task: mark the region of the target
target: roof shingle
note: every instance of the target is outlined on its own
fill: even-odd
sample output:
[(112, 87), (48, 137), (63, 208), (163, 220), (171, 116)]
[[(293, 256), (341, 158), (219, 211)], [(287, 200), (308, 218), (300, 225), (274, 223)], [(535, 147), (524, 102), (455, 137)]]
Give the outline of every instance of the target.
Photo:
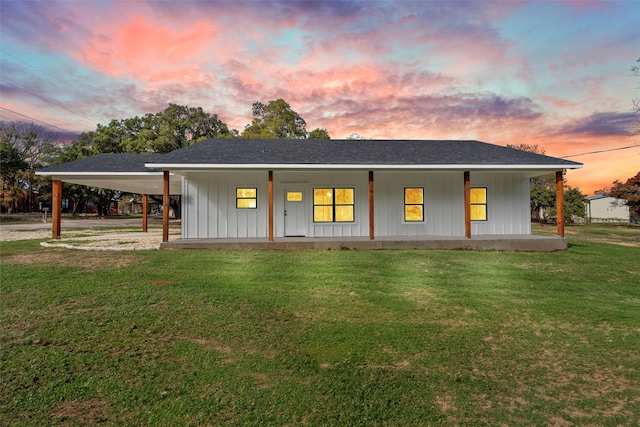
[(115, 153), (104, 153), (74, 161), (48, 167), (40, 170), (39, 173), (52, 174), (77, 173), (83, 172), (92, 173), (124, 173), (147, 172), (161, 171), (145, 167), (145, 163), (162, 161), (163, 154), (137, 154)]
[(155, 165), (239, 165), (346, 165), (433, 166), (459, 165), (544, 166), (566, 168), (580, 168), (580, 163), (472, 140), (297, 140), (275, 139), (210, 139), (185, 147), (166, 154), (102, 154), (46, 168), (39, 171), (43, 175), (73, 173), (131, 173), (160, 171)]
[(272, 139), (211, 139), (168, 153), (157, 159), (157, 163), (165, 164), (224, 164), (228, 165), (253, 164), (258, 165), (285, 164), (368, 165), (546, 165), (566, 168), (579, 167), (580, 163), (472, 140), (294, 140)]

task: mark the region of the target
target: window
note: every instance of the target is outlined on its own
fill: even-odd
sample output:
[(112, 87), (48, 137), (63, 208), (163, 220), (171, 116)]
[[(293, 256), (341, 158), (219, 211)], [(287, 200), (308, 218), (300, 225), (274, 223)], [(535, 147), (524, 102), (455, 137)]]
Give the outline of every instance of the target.
[(407, 222), (420, 222), (424, 221), (424, 188), (404, 188), (404, 220)]
[(257, 209), (257, 188), (236, 188), (236, 209)]
[(487, 188), (470, 188), (470, 197), (471, 219), (473, 221), (487, 221)]
[(314, 191), (314, 210), (313, 214), (314, 222), (354, 222), (354, 188), (316, 188)]
[(287, 191), (286, 195), (287, 201), (292, 202), (302, 202), (303, 200), (303, 193), (300, 191)]

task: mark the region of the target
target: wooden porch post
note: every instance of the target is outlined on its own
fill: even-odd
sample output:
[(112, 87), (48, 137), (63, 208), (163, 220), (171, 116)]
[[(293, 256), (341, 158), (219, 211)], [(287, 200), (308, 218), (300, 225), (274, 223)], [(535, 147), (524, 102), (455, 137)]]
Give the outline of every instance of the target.
[(148, 231), (148, 213), (147, 215), (148, 207), (148, 195), (143, 193), (142, 198), (142, 229), (143, 233)]
[(162, 242), (167, 242), (169, 239), (169, 211), (170, 207), (169, 200), (169, 171), (164, 171), (163, 176), (163, 231)]
[(470, 184), (470, 172), (465, 170), (464, 175), (464, 210), (465, 232), (465, 238), (471, 238), (471, 217)]
[(52, 204), (51, 208), (52, 218), (52, 239), (60, 239), (61, 233), (61, 220), (62, 198), (62, 180), (53, 180), (52, 185)]
[(375, 228), (374, 215), (374, 171), (369, 171), (368, 185), (369, 203), (369, 236), (370, 240), (374, 240), (374, 233)]
[(273, 242), (274, 238), (274, 215), (273, 192), (273, 171), (268, 171), (268, 240)]
[(556, 202), (557, 234), (561, 237), (565, 237), (564, 222), (565, 222), (564, 207), (564, 192), (563, 171), (556, 171)]

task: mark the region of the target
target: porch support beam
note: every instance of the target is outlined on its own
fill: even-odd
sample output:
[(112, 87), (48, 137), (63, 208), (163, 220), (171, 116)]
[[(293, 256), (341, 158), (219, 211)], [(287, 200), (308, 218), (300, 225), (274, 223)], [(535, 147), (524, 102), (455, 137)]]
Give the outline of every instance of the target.
[(170, 172), (165, 170), (163, 174), (163, 229), (162, 242), (167, 242), (169, 239), (169, 213), (170, 205), (169, 200), (170, 196), (169, 191), (169, 185), (170, 181), (169, 178)]
[(53, 180), (52, 185), (52, 202), (51, 206), (52, 218), (52, 239), (60, 239), (61, 233), (61, 220), (62, 198), (62, 180)]
[(273, 171), (269, 170), (268, 173), (268, 240), (273, 242), (274, 238), (274, 214), (273, 191)]
[(374, 212), (374, 172), (369, 170), (368, 185), (369, 209), (369, 236), (370, 240), (374, 240), (375, 234), (374, 229), (375, 231)]
[(143, 193), (142, 198), (142, 231), (147, 233), (148, 229), (148, 213), (147, 215), (148, 207), (148, 195)]
[(471, 205), (470, 188), (471, 190), (470, 181), (470, 172), (465, 170), (464, 175), (464, 210), (465, 232), (465, 238), (471, 238)]
[(561, 237), (565, 237), (564, 222), (565, 224), (564, 203), (564, 190), (563, 171), (556, 171), (556, 208), (557, 234)]

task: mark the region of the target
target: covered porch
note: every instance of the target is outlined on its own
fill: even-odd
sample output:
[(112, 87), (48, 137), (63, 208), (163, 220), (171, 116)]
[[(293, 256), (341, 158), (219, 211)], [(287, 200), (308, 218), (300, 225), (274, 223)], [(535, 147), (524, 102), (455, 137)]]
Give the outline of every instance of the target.
[[(384, 154), (396, 163), (384, 164), (385, 159), (357, 160), (368, 152), (345, 142), (333, 143), (337, 148), (354, 157), (349, 164), (341, 157), (333, 164), (318, 163), (318, 154), (312, 150), (308, 153), (310, 163), (281, 163), (282, 142), (255, 140), (256, 147), (269, 144), (270, 151), (263, 148), (256, 160), (248, 163), (243, 156), (253, 152), (242, 144), (212, 140), (184, 148), (166, 155), (146, 155), (104, 154), (49, 168), (37, 173), (52, 177), (52, 239), (60, 239), (62, 182), (109, 188), (143, 195), (144, 205), (148, 194), (162, 194), (163, 224), (161, 249), (186, 248), (311, 249), (458, 249), (546, 251), (564, 250), (568, 247), (564, 234), (563, 171), (560, 166), (579, 167), (563, 161), (559, 165), (544, 158), (528, 158), (533, 154), (473, 141), (458, 141), (464, 152), (491, 151), (483, 161), (459, 159), (459, 152), (451, 153), (451, 142), (441, 141), (404, 142), (384, 141), (373, 144), (372, 148), (385, 149)], [(471, 175), (496, 171), (502, 173), (510, 171), (525, 175), (516, 177), (519, 184), (526, 176), (555, 171), (557, 219), (557, 236), (552, 237), (523, 234), (501, 234), (482, 229), (472, 234)], [(353, 174), (334, 180), (336, 185), (346, 182), (359, 189), (359, 217), (339, 222), (357, 222), (360, 228), (356, 230), (340, 230), (341, 237), (281, 237), (287, 235), (308, 235), (283, 232), (282, 219), (287, 213), (282, 194), (283, 186), (310, 181), (308, 176), (299, 176), (292, 172), (311, 170), (334, 174), (339, 171)], [(378, 206), (395, 206), (385, 192), (389, 187), (387, 171), (450, 171), (447, 195), (455, 193), (455, 203), (451, 203), (451, 197), (440, 197), (440, 218), (455, 215), (455, 226), (442, 236), (438, 229), (398, 230), (385, 234), (375, 224), (387, 224), (391, 215), (393, 221), (403, 221), (402, 216), (379, 211)], [(221, 206), (228, 208), (223, 219), (239, 217), (236, 197), (210, 202), (211, 188), (217, 189), (219, 179), (196, 180), (200, 173), (234, 171), (243, 178), (223, 183), (223, 194), (235, 194), (249, 171), (253, 171), (250, 180), (256, 195), (259, 186), (264, 197), (255, 197), (254, 211), (251, 234), (242, 230), (229, 239), (227, 233), (186, 233), (183, 227), (181, 240), (169, 241), (169, 196), (181, 194), (190, 182), (198, 190), (200, 185), (207, 190), (184, 196), (193, 208), (195, 225), (203, 217), (207, 228), (210, 217), (207, 210), (199, 210), (200, 205), (217, 209)], [(523, 207), (522, 191), (513, 193), (503, 192), (501, 200), (516, 200)], [(455, 158), (457, 163), (447, 162), (433, 153), (444, 150)], [(393, 149), (404, 147), (407, 158), (398, 160)], [(289, 173), (291, 178), (274, 180), (274, 173)], [(326, 142), (316, 148), (323, 153), (331, 153)], [(520, 208), (517, 225), (525, 222)], [(416, 164), (415, 151), (425, 155)], [(509, 220), (512, 216), (502, 216), (496, 223)], [(522, 229), (510, 227), (507, 232), (517, 233)], [(143, 230), (146, 231), (146, 214), (143, 218)], [(431, 179), (432, 188), (440, 183)], [(317, 180), (326, 184), (327, 176)], [(503, 203), (503, 207), (509, 212), (510, 205)], [(494, 165), (496, 155), (502, 162)], [(295, 145), (297, 150), (308, 145)], [(228, 156), (234, 160), (228, 165)], [(214, 225), (219, 223), (215, 216)]]
[[(546, 236), (521, 234), (505, 235), (471, 235), (470, 198), (470, 173), (465, 171), (464, 176), (465, 236), (374, 236), (374, 218), (373, 214), (374, 196), (374, 186), (373, 171), (369, 172), (369, 211), (370, 219), (369, 236), (313, 238), (307, 237), (275, 237), (273, 230), (274, 217), (273, 208), (273, 171), (269, 171), (268, 212), (268, 238), (229, 238), (200, 239), (196, 238), (169, 240), (169, 194), (180, 194), (179, 178), (166, 171), (154, 171), (136, 175), (127, 185), (127, 189), (131, 188), (129, 183), (134, 182), (141, 188), (162, 188), (163, 204), (162, 241), (159, 245), (160, 249), (180, 249), (193, 248), (222, 249), (322, 250), (361, 249), (435, 249), (531, 251), (548, 252), (566, 250), (568, 246), (564, 231), (563, 171), (556, 171), (557, 236)], [(60, 239), (61, 229), (61, 193), (63, 180), (87, 185), (98, 184), (85, 179), (89, 174), (85, 173), (81, 181), (77, 177), (55, 176), (53, 182), (52, 225), (52, 239)], [(113, 187), (113, 176), (101, 176), (97, 179), (105, 186)], [(143, 220), (143, 231), (147, 231), (147, 218), (146, 211)], [(143, 192), (143, 202), (148, 198)]]

